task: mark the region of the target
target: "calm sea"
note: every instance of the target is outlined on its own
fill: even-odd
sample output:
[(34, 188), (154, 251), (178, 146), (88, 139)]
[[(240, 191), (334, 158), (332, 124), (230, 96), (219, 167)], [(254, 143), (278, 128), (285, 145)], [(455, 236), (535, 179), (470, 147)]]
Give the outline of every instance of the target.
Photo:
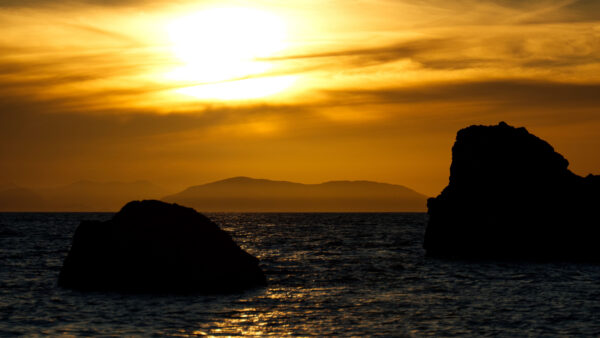
[(208, 214), (211, 218), (229, 232), (242, 247), (259, 258), (268, 277), (269, 287), (239, 294), (222, 296), (127, 295), (112, 293), (84, 293), (56, 288), (57, 277), (75, 229), (82, 219), (108, 219), (112, 214), (100, 213), (0, 213), (0, 336), (19, 335), (132, 335), (136, 336), (243, 335), (309, 336), (314, 335), (361, 336), (468, 336), (491, 335), (514, 336), (600, 336), (600, 265), (559, 263), (547, 264), (494, 262), (470, 263), (425, 258), (421, 248), (426, 216), (421, 214)]

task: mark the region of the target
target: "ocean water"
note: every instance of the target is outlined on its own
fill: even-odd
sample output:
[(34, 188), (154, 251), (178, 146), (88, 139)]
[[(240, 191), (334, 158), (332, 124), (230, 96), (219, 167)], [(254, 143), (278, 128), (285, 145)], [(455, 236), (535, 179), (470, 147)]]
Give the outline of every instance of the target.
[(600, 266), (589, 264), (485, 262), (476, 263), (425, 258), (421, 247), (426, 218), (425, 214), (208, 214), (245, 249), (259, 258), (268, 278), (269, 286), (239, 294), (215, 296), (193, 295), (129, 295), (114, 293), (85, 293), (57, 288), (56, 281), (62, 262), (68, 251), (74, 230), (82, 219), (108, 219), (112, 214), (100, 213), (0, 213), (0, 336), (21, 335), (64, 335), (84, 336), (107, 335), (148, 336), (240, 335), (311, 336), (315, 335), (356, 336), (497, 336), (600, 336)]

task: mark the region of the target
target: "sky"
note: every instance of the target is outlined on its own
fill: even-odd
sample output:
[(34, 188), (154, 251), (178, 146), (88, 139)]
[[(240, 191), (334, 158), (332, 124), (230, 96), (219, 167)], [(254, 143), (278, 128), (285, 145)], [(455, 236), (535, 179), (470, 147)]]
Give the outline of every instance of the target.
[(149, 180), (172, 191), (237, 175), (310, 183), (332, 180), (370, 180), (404, 185), (428, 195), (437, 195), (448, 183), (451, 149), (457, 130), (473, 124), (496, 124), (501, 121), (524, 127), (551, 144), (570, 161), (570, 169), (579, 175), (600, 174), (600, 1), (514, 1), (362, 0), (210, 1), (90, 0), (84, 1), (0, 0), (0, 182), (30, 187), (55, 186), (81, 180), (110, 181)]

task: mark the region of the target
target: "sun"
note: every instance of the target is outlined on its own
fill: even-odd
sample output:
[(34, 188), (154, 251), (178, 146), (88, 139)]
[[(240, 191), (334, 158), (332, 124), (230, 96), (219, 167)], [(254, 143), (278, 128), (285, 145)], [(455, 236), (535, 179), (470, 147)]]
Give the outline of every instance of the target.
[(274, 14), (256, 9), (237, 7), (207, 9), (175, 20), (167, 26), (167, 32), (172, 45), (172, 51), (182, 65), (167, 74), (169, 79), (186, 82), (190, 85), (177, 90), (177, 92), (199, 98), (228, 100), (260, 98), (278, 93), (288, 88), (294, 81), (294, 76), (269, 76), (268, 72), (275, 66), (269, 61), (261, 61), (287, 48), (287, 37), (285, 23)]

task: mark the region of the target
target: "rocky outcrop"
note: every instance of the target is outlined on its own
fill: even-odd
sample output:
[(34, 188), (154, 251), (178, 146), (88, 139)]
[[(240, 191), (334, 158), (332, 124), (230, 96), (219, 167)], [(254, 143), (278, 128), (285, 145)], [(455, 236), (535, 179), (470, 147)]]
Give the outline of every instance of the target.
[(581, 177), (568, 170), (568, 161), (554, 150), (548, 143), (531, 134), (524, 128), (515, 128), (502, 122), (495, 126), (472, 126), (459, 131), (453, 148), (449, 184), (439, 196), (428, 200), (429, 221), (425, 235), (424, 246), (428, 255), (442, 257), (478, 258), (600, 260), (600, 247), (597, 243), (600, 235), (600, 176)]
[(153, 200), (128, 202), (111, 220), (105, 222), (91, 221), (83, 221), (76, 230), (71, 248), (65, 260), (59, 276), (58, 284), (62, 287), (84, 290), (110, 290), (128, 292), (185, 292), (218, 293), (234, 292), (266, 284), (265, 276), (259, 267), (257, 259), (240, 248), (225, 231), (221, 230), (217, 225), (193, 209)]

